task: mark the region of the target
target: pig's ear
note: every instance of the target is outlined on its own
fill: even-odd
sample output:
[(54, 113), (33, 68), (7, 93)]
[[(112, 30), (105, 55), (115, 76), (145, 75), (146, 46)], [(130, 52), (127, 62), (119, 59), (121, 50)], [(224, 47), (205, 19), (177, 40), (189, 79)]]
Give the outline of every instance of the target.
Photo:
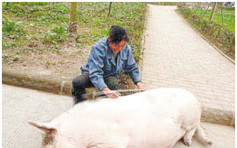
[(38, 123), (30, 121), (31, 122), (27, 122), (30, 124), (34, 126), (35, 127), (39, 128), (41, 130), (45, 131), (47, 133), (56, 133), (57, 132), (56, 128), (51, 125), (48, 123)]

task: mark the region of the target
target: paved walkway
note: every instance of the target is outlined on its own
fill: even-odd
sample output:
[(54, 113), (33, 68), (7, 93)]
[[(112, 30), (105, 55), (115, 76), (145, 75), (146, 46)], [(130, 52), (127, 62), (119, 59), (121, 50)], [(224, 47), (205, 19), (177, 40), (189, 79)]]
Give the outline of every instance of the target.
[(33, 127), (28, 124), (29, 121), (44, 122), (51, 120), (63, 112), (71, 107), (73, 101), (71, 97), (42, 92), (34, 90), (18, 87), (7, 85), (2, 85), (2, 148), (41, 148), (42, 143), (42, 136), (41, 131)]
[(204, 107), (228, 111), (232, 112), (234, 115), (235, 76), (235, 65), (229, 61), (218, 52), (205, 40), (196, 32), (191, 27), (188, 23), (175, 12), (176, 7), (170, 6), (160, 6), (148, 5), (148, 12), (145, 37), (145, 44), (144, 59), (142, 69), (142, 78), (145, 88), (164, 87), (179, 87), (189, 89), (199, 99)]
[[(2, 148), (41, 148), (42, 134), (40, 130), (33, 127), (28, 124), (29, 121), (41, 122), (45, 122), (50, 120), (54, 118), (72, 106), (72, 98), (67, 96), (63, 96), (42, 92), (34, 90), (11, 86), (7, 85), (2, 85), (2, 105), (3, 109), (2, 116)], [(201, 124), (205, 130), (208, 135), (213, 141), (213, 148), (234, 148), (235, 137), (235, 131), (233, 127), (214, 124), (206, 123)], [(194, 139), (194, 142), (190, 148), (203, 148), (203, 146)], [(178, 142), (174, 148), (189, 148), (182, 143), (183, 142)]]

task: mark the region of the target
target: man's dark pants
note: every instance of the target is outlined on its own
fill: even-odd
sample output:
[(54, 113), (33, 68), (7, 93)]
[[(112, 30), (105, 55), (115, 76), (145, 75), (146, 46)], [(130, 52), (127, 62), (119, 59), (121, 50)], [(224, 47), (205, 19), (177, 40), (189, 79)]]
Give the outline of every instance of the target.
[[(85, 100), (86, 98), (86, 94), (85, 96), (86, 90), (86, 88), (94, 86), (90, 80), (88, 72), (85, 72), (83, 73), (72, 80), (72, 95), (74, 99), (74, 103), (76, 104), (77, 103)], [(106, 84), (109, 88), (109, 89), (114, 90), (118, 89), (118, 78), (115, 76), (111, 76), (105, 79), (104, 80)]]

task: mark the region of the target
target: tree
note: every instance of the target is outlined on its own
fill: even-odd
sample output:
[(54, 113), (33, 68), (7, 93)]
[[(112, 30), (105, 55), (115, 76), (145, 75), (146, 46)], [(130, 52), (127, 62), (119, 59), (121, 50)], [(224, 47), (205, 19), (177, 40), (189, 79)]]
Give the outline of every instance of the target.
[(107, 18), (108, 20), (111, 10), (112, 2), (110, 2), (108, 16), (107, 14)]
[(70, 23), (68, 29), (70, 34), (76, 34), (77, 32), (77, 2), (71, 2), (71, 8), (70, 19)]
[(214, 16), (215, 11), (217, 6), (217, 1), (216, 3), (215, 1), (214, 6), (212, 9), (211, 15), (209, 19), (209, 21), (212, 21)]

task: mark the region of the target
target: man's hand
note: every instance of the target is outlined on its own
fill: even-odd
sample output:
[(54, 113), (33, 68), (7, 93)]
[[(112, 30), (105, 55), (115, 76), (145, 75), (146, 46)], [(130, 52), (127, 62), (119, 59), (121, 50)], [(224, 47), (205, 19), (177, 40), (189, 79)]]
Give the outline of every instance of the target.
[(107, 88), (103, 88), (102, 91), (108, 98), (114, 98), (112, 99), (118, 98), (121, 94), (119, 92), (110, 90), (110, 89), (106, 87)]
[(139, 81), (136, 85), (139, 90), (142, 90), (143, 88), (141, 81), (140, 83)]

